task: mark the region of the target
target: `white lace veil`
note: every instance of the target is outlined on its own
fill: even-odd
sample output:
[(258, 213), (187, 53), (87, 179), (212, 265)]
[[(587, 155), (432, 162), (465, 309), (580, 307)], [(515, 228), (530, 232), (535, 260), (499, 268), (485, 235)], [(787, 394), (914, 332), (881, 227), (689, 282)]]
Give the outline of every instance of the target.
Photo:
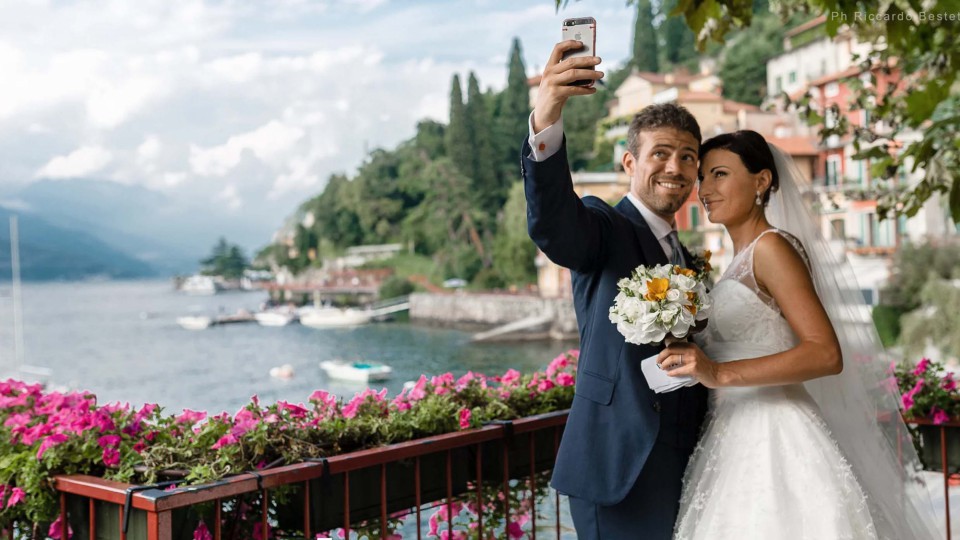
[(802, 177), (791, 157), (770, 143), (779, 178), (779, 189), (772, 193), (766, 215), (772, 225), (790, 233), (800, 240), (808, 255), (815, 287), (836, 331), (843, 353), (844, 367), (841, 374), (808, 381), (805, 386), (819, 406), (832, 432), (865, 491), (879, 538), (895, 540), (943, 538), (938, 517), (920, 476), (921, 466), (900, 413), (900, 395), (888, 372), (889, 364), (854, 274), (843, 253), (836, 253), (824, 239), (815, 220), (803, 200), (797, 183)]

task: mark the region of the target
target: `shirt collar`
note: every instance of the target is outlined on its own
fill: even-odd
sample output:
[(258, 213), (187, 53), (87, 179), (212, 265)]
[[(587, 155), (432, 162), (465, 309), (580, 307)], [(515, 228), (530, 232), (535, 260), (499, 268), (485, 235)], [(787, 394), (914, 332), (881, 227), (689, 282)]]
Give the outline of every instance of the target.
[(630, 192), (628, 192), (627, 197), (630, 201), (637, 209), (641, 214), (658, 240), (667, 237), (673, 231), (677, 229), (675, 227), (651, 210)]

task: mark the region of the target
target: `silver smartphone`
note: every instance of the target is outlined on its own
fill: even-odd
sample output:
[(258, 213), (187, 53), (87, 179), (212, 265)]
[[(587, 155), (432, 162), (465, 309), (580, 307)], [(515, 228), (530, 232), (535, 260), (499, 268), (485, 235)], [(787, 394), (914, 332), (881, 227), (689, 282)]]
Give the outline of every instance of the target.
[[(595, 50), (596, 40), (596, 20), (592, 17), (582, 17), (580, 18), (569, 18), (563, 21), (562, 34), (562, 41), (569, 40), (574, 40), (579, 41), (585, 45), (582, 48), (564, 53), (563, 60), (572, 57), (585, 57), (596, 56)], [(590, 87), (594, 85), (595, 81), (591, 79), (574, 81), (571, 85)]]

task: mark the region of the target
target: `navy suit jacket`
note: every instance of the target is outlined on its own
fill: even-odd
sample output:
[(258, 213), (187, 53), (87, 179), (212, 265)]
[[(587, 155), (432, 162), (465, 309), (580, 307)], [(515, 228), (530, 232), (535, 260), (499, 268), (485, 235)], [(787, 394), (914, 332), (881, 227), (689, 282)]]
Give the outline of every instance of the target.
[(617, 281), (630, 275), (637, 266), (669, 263), (663, 249), (636, 207), (625, 197), (614, 208), (595, 196), (578, 197), (574, 192), (564, 144), (556, 154), (541, 162), (531, 161), (529, 143), (525, 140), (521, 155), (530, 237), (551, 261), (571, 270), (574, 303), (580, 336), (580, 351), (575, 396), (561, 442), (551, 485), (562, 493), (603, 505), (615, 504), (625, 498), (636, 481), (655, 442), (670, 445), (688, 456), (695, 445), (707, 407), (707, 390), (700, 385), (658, 395), (651, 391), (640, 369), (640, 361), (661, 351), (662, 345), (629, 345), (607, 316), (618, 292)]

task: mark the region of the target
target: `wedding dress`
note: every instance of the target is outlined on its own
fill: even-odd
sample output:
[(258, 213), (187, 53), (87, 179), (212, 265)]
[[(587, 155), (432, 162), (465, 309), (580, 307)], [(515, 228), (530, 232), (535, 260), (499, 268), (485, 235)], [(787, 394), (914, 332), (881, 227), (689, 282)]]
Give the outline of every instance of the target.
[[(944, 537), (908, 431), (900, 415), (900, 397), (895, 379), (887, 372), (891, 360), (886, 356), (852, 270), (844, 255), (824, 240), (800, 190), (803, 176), (787, 153), (771, 144), (781, 188), (773, 193), (765, 215), (775, 229), (763, 232), (786, 237), (806, 262), (817, 293), (836, 332), (841, 348), (844, 368), (840, 374), (791, 385), (714, 389), (710, 416), (686, 470), (675, 536), (676, 540), (783, 540), (830, 539), (931, 540)], [(736, 256), (711, 293), (713, 308), (706, 331), (696, 338), (708, 357), (719, 362), (755, 358), (783, 352), (799, 342), (774, 299), (758, 288), (753, 272), (753, 252), (759, 237)]]
[[(711, 415), (686, 472), (679, 519), (676, 530), (676, 539), (756, 539), (865, 540), (878, 538), (863, 491), (830, 432), (815, 402), (801, 383), (781, 386), (726, 388), (714, 390)], [(775, 230), (767, 230), (739, 253), (711, 292), (714, 310), (698, 343), (710, 359), (719, 362), (765, 356), (788, 350), (798, 341), (774, 300), (758, 287), (752, 271), (754, 249), (759, 239)], [(804, 250), (792, 236), (776, 230), (802, 254)]]

